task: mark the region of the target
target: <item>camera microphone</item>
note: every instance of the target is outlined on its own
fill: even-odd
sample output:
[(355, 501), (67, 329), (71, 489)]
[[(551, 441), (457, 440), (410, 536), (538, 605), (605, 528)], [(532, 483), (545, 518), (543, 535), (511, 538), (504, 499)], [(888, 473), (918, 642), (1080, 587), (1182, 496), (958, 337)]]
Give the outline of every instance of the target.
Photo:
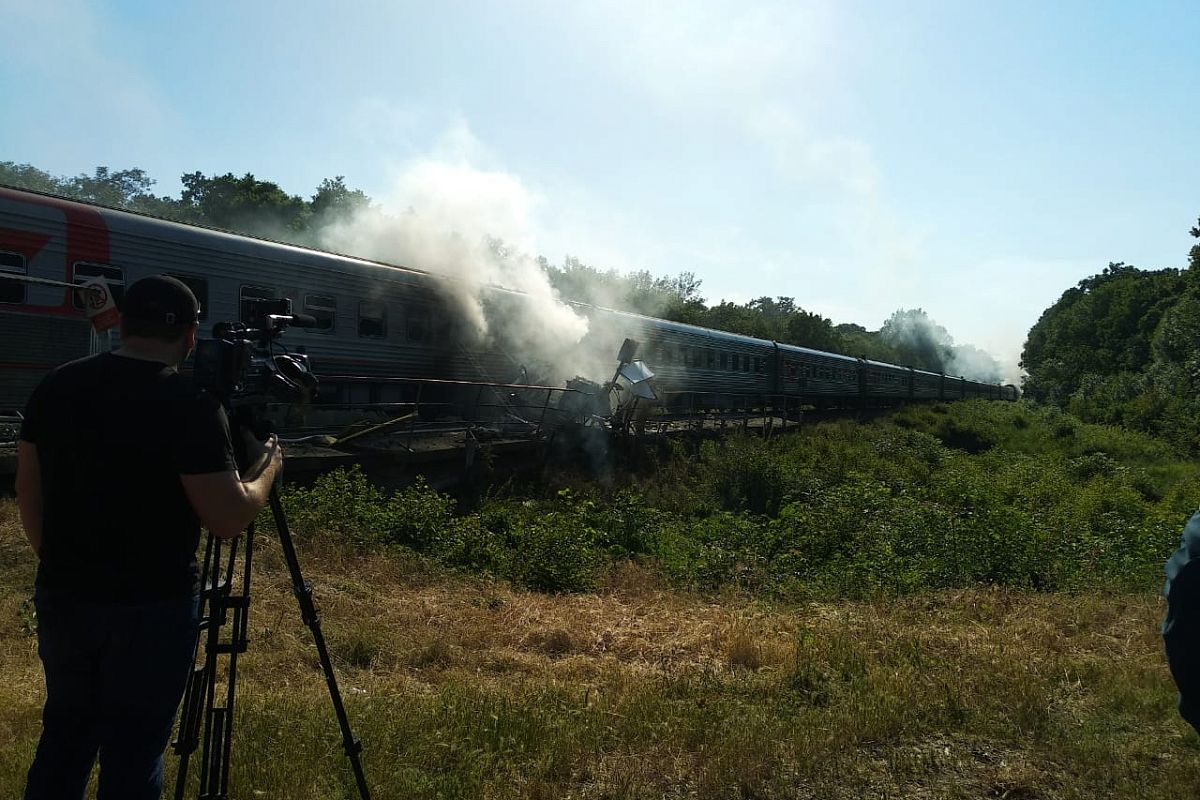
[(318, 327), (318, 321), (314, 316), (303, 314), (292, 314), (290, 324), (295, 327), (308, 328)]

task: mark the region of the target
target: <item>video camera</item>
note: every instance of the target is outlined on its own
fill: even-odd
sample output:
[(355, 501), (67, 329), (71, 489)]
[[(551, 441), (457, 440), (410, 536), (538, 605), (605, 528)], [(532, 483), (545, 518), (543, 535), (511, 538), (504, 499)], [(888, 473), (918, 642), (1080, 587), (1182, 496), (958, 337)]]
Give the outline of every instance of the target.
[(316, 396), (318, 380), (309, 367), (307, 355), (276, 351), (276, 341), (288, 327), (315, 327), (317, 322), (312, 316), (292, 314), (290, 298), (243, 300), (243, 320), (235, 323), (221, 322), (214, 326), (212, 339), (197, 340), (193, 375), (198, 385), (211, 392), (228, 408), (265, 406), (270, 403), (304, 404)]

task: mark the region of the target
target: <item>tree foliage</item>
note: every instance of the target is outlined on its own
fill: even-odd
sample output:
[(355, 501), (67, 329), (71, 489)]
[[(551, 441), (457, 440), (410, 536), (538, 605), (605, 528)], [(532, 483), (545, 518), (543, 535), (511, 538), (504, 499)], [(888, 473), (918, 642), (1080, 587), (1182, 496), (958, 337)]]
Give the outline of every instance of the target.
[(231, 173), (210, 176), (198, 171), (184, 174), (179, 178), (183, 187), (178, 198), (155, 195), (151, 190), (156, 181), (140, 168), (115, 170), (100, 165), (90, 174), (84, 173), (74, 176), (55, 176), (28, 164), (0, 161), (0, 183), (101, 205), (149, 214), (176, 221), (209, 226), (309, 246), (317, 244), (317, 231), (324, 226), (349, 221), (356, 214), (371, 207), (371, 199), (360, 190), (348, 188), (343, 175), (324, 179), (309, 200), (289, 193), (274, 182), (258, 179), (251, 172), (239, 177)]
[[(1055, 304), (1046, 310), (1030, 332), (1020, 362), (1028, 374), (1024, 386), (1027, 396), (1064, 407), (1087, 421), (1117, 424), (1162, 435), (1183, 451), (1200, 453), (1200, 309), (1200, 244), (1191, 248), (1188, 269), (1140, 270), (1123, 263), (1114, 263), (1065, 292)], [(1189, 231), (1200, 239), (1200, 224)]]
[(1085, 279), (1064, 293), (1056, 303), (1044, 313), (1031, 330), (1024, 348), (1021, 362), (1029, 376), (1025, 384), (1026, 393), (1035, 398), (1061, 404), (1080, 388), (1086, 375), (1108, 376), (1128, 371), (1141, 372), (1151, 363), (1153, 341), (1163, 317), (1180, 299), (1188, 283), (1179, 270), (1143, 271), (1122, 263), (1112, 263), (1099, 274)]
[(180, 179), (184, 187), (180, 198), (184, 206), (196, 210), (206, 223), (225, 229), (242, 231), (271, 238), (303, 240), (302, 234), (308, 230), (312, 214), (309, 204), (297, 195), (289, 195), (274, 182), (258, 180), (250, 172), (239, 178), (230, 173), (218, 176), (208, 177), (199, 172), (184, 174)]

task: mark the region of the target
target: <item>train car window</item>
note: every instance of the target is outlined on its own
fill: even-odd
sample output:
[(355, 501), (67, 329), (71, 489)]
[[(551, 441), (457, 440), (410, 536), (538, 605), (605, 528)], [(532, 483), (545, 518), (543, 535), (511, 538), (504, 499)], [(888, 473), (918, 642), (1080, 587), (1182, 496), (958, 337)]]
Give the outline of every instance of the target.
[(196, 276), (172, 273), (167, 273), (168, 276), (177, 279), (183, 283), (190, 289), (197, 299), (199, 306), (199, 321), (205, 321), (208, 317), (208, 284), (206, 278)]
[(705, 354), (706, 365), (708, 369), (714, 369), (716, 362), (716, 358), (715, 351), (710, 348), (706, 348)]
[(739, 371), (739, 354), (735, 353), (731, 355), (731, 370), (735, 371)]
[(430, 316), (428, 310), (416, 308), (410, 311), (408, 315), (407, 337), (410, 342), (423, 342), (429, 339)]
[[(21, 282), (0, 278), (0, 303), (24, 304), (26, 298), (26, 285)], [(0, 272), (24, 275), (28, 273), (25, 256), (16, 252), (0, 251)]]
[[(104, 277), (117, 308), (121, 308), (125, 284), (124, 269), (110, 265), (85, 262), (76, 262), (73, 266), (73, 283), (78, 284), (86, 283), (88, 279), (96, 277)], [(79, 292), (72, 292), (73, 298), (73, 304), (76, 309), (83, 310), (83, 301)]]
[(722, 370), (726, 370), (728, 367), (728, 353), (723, 351), (719, 355), (719, 368)]
[(334, 333), (335, 328), (336, 304), (336, 296), (306, 294), (304, 298), (304, 313), (316, 318), (316, 326), (308, 330), (324, 334)]
[(249, 314), (248, 301), (259, 299), (275, 299), (279, 296), (276, 290), (268, 287), (249, 285), (241, 285), (239, 292), (239, 321), (243, 322), (247, 322)]
[(387, 331), (387, 310), (386, 303), (379, 301), (360, 301), (358, 309), (358, 336), (364, 338), (385, 338)]
[(759, 373), (763, 373), (765, 369), (765, 360), (760, 357), (755, 357), (755, 371)]
[(742, 372), (750, 372), (751, 368), (751, 356), (747, 355), (743, 355), (742, 360)]

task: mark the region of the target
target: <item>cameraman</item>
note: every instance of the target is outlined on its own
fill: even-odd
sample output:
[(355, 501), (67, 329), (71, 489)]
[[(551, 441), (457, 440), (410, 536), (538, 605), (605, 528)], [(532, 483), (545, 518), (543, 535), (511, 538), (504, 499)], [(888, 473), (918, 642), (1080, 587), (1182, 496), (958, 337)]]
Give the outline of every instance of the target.
[(264, 506), (283, 459), (274, 435), (264, 444), (245, 434), (248, 470), (239, 474), (225, 413), (215, 398), (194, 389), (176, 372), (195, 345), (199, 310), (195, 296), (180, 280), (156, 275), (129, 286), (122, 305), (120, 349), (59, 366), (42, 381), (30, 399), (19, 442), (17, 488), (21, 521), (38, 560), (35, 590), (39, 653), (47, 680), (42, 735), (28, 777), (25, 799), (82, 797), (97, 753), (100, 765), (98, 800), (159, 798), (163, 779), (163, 753), (195, 654), (199, 590), (196, 554), (202, 524), (218, 537), (236, 537)]

